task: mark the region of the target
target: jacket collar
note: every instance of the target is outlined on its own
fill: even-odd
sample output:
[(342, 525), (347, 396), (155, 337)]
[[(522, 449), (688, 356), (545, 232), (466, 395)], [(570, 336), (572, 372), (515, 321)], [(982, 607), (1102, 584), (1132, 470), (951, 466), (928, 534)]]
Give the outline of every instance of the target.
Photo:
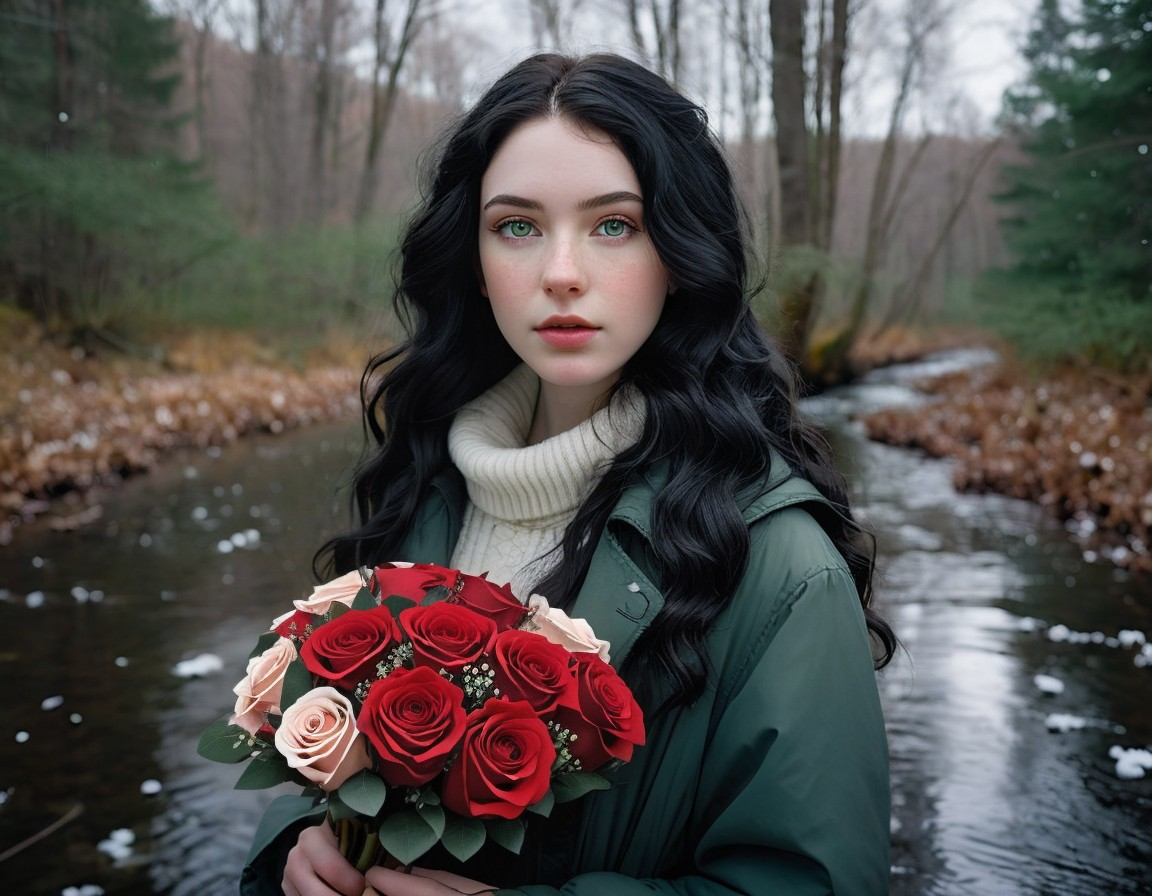
[[(652, 510), (656, 496), (668, 481), (667, 465), (658, 465), (623, 491), (595, 548), (589, 571), (570, 615), (587, 618), (599, 637), (611, 642), (612, 665), (619, 667), (638, 639), (664, 607), (664, 596), (656, 582), (654, 565), (644, 561), (652, 556)], [(782, 457), (773, 451), (769, 473), (762, 482), (746, 490), (741, 515), (749, 525), (788, 505), (810, 502), (828, 503), (809, 482), (795, 476)], [(449, 564), (451, 549), (459, 535), (467, 493), (463, 477), (453, 467), (435, 477), (431, 486), (442, 507), (447, 533), (442, 529), (435, 540), (438, 550), (421, 550), (422, 538), (416, 537), (408, 544), (422, 562)], [(441, 556), (446, 546), (449, 556)]]

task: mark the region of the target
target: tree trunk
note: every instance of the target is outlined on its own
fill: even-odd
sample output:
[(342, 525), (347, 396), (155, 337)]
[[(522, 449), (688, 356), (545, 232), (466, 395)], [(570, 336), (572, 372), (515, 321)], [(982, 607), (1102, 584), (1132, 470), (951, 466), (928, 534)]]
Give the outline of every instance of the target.
[(255, 0), (256, 30), (256, 52), (252, 62), (252, 83), (250, 119), (253, 131), (249, 144), (249, 158), (250, 182), (252, 186), (252, 198), (248, 216), (250, 225), (259, 226), (265, 216), (265, 199), (267, 195), (267, 185), (265, 181), (265, 161), (264, 154), (267, 126), (267, 113), (270, 45), (268, 37), (268, 15), (267, 0)]
[(848, 0), (832, 0), (832, 29), (828, 60), (829, 73), (828, 126), (827, 151), (822, 179), (824, 184), (825, 196), (822, 206), (822, 214), (817, 235), (817, 244), (826, 252), (831, 251), (835, 218), (838, 200), (838, 190), (842, 144), (842, 111), (843, 77), (847, 59), (848, 35)]
[(941, 227), (929, 251), (923, 255), (913, 276), (903, 285), (895, 298), (878, 332), (882, 332), (902, 318), (907, 321), (913, 320), (922, 303), (925, 290), (935, 261), (942, 249), (948, 244), (949, 238), (961, 215), (967, 206), (980, 173), (1001, 145), (1001, 138), (989, 142), (979, 154), (970, 167), (960, 191), (955, 198), (948, 215)]
[(762, 202), (756, 175), (756, 157), (757, 135), (761, 118), (762, 85), (767, 55), (764, 51), (765, 23), (757, 13), (760, 7), (749, 0), (736, 0), (734, 14), (733, 35), (736, 45), (740, 131), (739, 158), (743, 176), (747, 183), (746, 196), (758, 230), (764, 230), (760, 237), (765, 244), (771, 243), (771, 207), (761, 211)]
[[(404, 19), (394, 52), (389, 55), (388, 24), (384, 14), (385, 0), (376, 0), (374, 33), (375, 37), (375, 57), (370, 87), (372, 91), (371, 116), (365, 160), (356, 206), (355, 219), (358, 228), (366, 222), (373, 207), (378, 184), (378, 164), (379, 156), (391, 119), (399, 86), (399, 79), (408, 51), (421, 23), (418, 15), (423, 0), (408, 0)], [(381, 73), (387, 68), (387, 81), (381, 86)]]
[(313, 87), (313, 113), (309, 169), (312, 180), (308, 208), (308, 215), (313, 225), (322, 223), (329, 204), (327, 149), (328, 123), (332, 104), (335, 43), (335, 26), (337, 14), (337, 0), (322, 0), (317, 38), (314, 52), (316, 64), (315, 79)]
[[(776, 129), (776, 149), (778, 164), (780, 216), (778, 243), (783, 251), (811, 245), (811, 210), (808, 169), (808, 135), (805, 116), (804, 26), (805, 0), (770, 0), (772, 58), (772, 96)], [(778, 287), (782, 331), (781, 335), (785, 352), (798, 365), (805, 368), (808, 341), (814, 317), (814, 299), (818, 285), (818, 274), (806, 269), (786, 278)]]
[(811, 170), (814, 182), (811, 187), (812, 244), (819, 246), (819, 237), (823, 231), (823, 221), (826, 215), (825, 206), (827, 187), (825, 178), (828, 135), (825, 122), (829, 53), (827, 14), (829, 0), (817, 0), (818, 5), (812, 110), (814, 121), (814, 133), (811, 141), (812, 147)]

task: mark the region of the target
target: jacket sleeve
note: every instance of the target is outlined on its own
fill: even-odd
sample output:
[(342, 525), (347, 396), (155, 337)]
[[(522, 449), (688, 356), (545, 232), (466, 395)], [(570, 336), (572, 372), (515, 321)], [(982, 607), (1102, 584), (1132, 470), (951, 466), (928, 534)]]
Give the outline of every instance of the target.
[(241, 878), (239, 889), (240, 896), (282, 896), (282, 875), (287, 855), (303, 829), (316, 824), (323, 818), (325, 808), (308, 797), (285, 795), (273, 800), (262, 818), (255, 834)]
[(686, 875), (666, 879), (637, 879), (606, 872), (581, 874), (558, 888), (531, 885), (497, 892), (501, 896), (629, 896), (657, 893), (691, 896), (816, 896), (873, 896), (888, 893), (890, 836), (887, 745), (866, 630), (853, 583), (842, 566), (815, 570), (796, 584), (759, 638), (762, 648), (752, 653), (730, 696), (722, 700), (697, 789), (688, 840), (695, 846)]

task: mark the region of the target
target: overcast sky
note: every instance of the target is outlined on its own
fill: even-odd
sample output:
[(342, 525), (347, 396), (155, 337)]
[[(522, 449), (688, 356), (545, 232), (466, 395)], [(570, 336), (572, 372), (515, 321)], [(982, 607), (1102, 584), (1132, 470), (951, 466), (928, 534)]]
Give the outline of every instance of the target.
[[(957, 130), (963, 133), (990, 130), (1004, 89), (1024, 72), (1019, 50), (1038, 0), (953, 0), (954, 9), (942, 57), (935, 60), (930, 75), (932, 82), (919, 107), (907, 118), (907, 127)], [(871, 21), (858, 21), (854, 36), (860, 41), (850, 58), (848, 77), (867, 87), (848, 95), (844, 113), (854, 133), (881, 134), (886, 127), (895, 81), (896, 50), (892, 47), (864, 47), (863, 41), (881, 43), (894, 33), (879, 17), (899, 8), (908, 0), (865, 0), (873, 9)], [(474, 7), (478, 27), (475, 37), (492, 47), (492, 56), (477, 77), (480, 88), (532, 50), (528, 0), (507, 0), (499, 3), (483, 2)], [(617, 16), (604, 16), (599, 0), (579, 0), (579, 12), (568, 49), (579, 52), (594, 49), (629, 49), (621, 4)], [(717, 113), (709, 96), (710, 86), (691, 82), (684, 86), (709, 107), (715, 121)]]

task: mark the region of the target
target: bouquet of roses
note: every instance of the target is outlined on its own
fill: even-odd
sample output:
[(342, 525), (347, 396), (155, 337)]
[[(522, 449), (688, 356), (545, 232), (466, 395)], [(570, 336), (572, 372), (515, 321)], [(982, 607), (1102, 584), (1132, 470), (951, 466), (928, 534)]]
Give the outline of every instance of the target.
[(409, 865), (438, 843), (463, 862), (489, 839), (517, 853), (524, 838), (525, 812), (547, 815), (553, 805), (609, 786), (597, 772), (631, 758), (635, 747), (644, 743), (643, 715), (632, 694), (608, 662), (608, 643), (597, 639), (585, 620), (570, 618), (536, 595), (523, 606), (506, 586), (440, 566), (390, 563), (350, 573), (317, 588), (261, 636), (238, 685), (235, 710), (206, 729), (197, 749), (207, 759), (233, 763), (249, 760), (235, 787), (254, 789), (295, 781), (324, 805), (343, 854), (361, 871), (387, 860)]

